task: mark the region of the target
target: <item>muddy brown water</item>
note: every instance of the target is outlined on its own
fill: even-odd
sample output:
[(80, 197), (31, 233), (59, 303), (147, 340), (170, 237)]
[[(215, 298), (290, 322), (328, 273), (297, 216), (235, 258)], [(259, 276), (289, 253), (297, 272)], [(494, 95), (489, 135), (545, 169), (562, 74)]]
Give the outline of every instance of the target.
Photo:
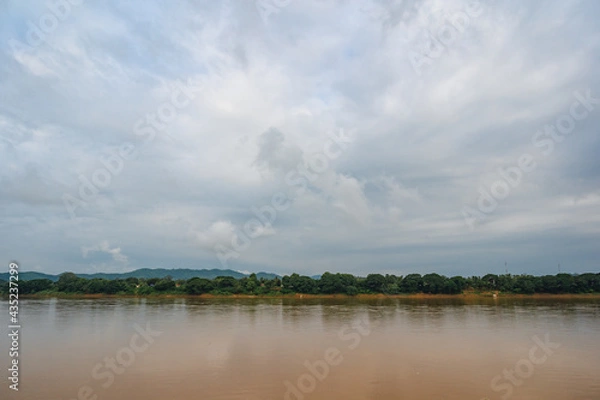
[[(19, 361), (19, 392), (10, 390), (8, 376), (10, 338), (4, 334), (0, 340), (0, 361), (4, 372), (0, 395), (1, 399), (104, 399), (109, 400), (152, 399), (307, 399), (516, 399), (600, 399), (600, 299), (482, 299), (466, 302), (460, 299), (188, 299), (106, 299), (78, 300), (66, 299), (22, 300), (20, 304)], [(5, 299), (0, 307), (5, 333), (8, 327), (8, 305)]]

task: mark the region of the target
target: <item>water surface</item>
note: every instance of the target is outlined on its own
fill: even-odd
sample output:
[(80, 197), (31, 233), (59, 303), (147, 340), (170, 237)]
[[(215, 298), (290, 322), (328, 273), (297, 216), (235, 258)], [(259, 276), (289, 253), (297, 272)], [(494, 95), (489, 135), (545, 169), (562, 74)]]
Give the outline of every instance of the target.
[[(0, 394), (2, 399), (123, 399), (375, 399), (600, 399), (600, 302), (596, 300), (481, 299), (468, 302), (458, 299), (386, 299), (382, 300), (332, 299), (167, 299), (23, 300), (20, 305), (21, 321), (20, 391), (9, 391), (5, 372)], [(0, 359), (4, 368), (9, 364), (7, 335), (2, 335)], [(0, 308), (2, 315), (9, 315), (5, 300)]]

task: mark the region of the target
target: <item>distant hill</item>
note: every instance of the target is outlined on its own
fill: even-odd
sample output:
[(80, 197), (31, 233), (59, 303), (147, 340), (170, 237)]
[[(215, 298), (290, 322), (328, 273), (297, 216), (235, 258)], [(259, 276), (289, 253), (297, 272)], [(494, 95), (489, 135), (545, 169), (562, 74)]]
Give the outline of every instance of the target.
[[(102, 273), (86, 274), (76, 273), (77, 276), (88, 279), (97, 278), (102, 278), (110, 280), (117, 279), (125, 279), (130, 277), (150, 279), (151, 278), (163, 278), (170, 275), (174, 280), (186, 280), (195, 277), (213, 279), (219, 276), (230, 276), (239, 279), (250, 275), (228, 269), (201, 269), (197, 270), (191, 269), (162, 269), (164, 268), (154, 269), (145, 268), (123, 273)], [(60, 275), (53, 275), (30, 271), (19, 273), (19, 279), (24, 281), (36, 279), (49, 279), (53, 281), (57, 281)], [(273, 279), (274, 278), (280, 276), (272, 273), (260, 272), (256, 274), (257, 278)], [(0, 273), (0, 280), (8, 281), (9, 273)]]
[[(20, 270), (19, 275), (19, 279), (22, 280), (46, 279), (51, 279), (49, 280), (56, 281), (58, 278), (58, 276), (54, 275), (30, 271), (28, 272), (21, 272)], [(8, 279), (9, 273), (0, 273), (0, 280), (8, 281)]]

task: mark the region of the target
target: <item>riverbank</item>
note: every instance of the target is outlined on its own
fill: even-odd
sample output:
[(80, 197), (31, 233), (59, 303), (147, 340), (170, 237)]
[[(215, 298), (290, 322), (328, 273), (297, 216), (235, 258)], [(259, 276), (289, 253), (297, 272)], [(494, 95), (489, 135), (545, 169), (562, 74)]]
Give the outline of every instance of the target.
[(20, 295), (20, 299), (46, 299), (50, 298), (71, 299), (93, 299), (116, 298), (150, 298), (154, 299), (169, 298), (214, 299), (295, 299), (299, 300), (306, 299), (352, 299), (367, 300), (390, 299), (503, 299), (600, 299), (600, 293), (572, 294), (550, 294), (544, 293), (528, 294), (524, 294), (489, 292), (468, 292), (460, 294), (427, 294), (423, 293), (407, 294), (360, 294), (353, 296), (342, 294), (278, 294), (256, 295), (241, 294), (221, 295), (210, 294), (192, 295), (180, 293), (155, 293), (147, 295), (118, 294), (114, 295), (106, 294), (82, 294), (60, 293), (39, 293), (27, 295)]

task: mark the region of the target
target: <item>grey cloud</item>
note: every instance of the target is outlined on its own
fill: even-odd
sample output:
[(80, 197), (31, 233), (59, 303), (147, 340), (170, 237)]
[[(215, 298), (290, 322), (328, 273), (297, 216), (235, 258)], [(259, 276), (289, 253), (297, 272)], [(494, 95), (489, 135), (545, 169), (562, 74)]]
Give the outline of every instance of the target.
[[(419, 75), (410, 63), (410, 51), (422, 51), (422, 33), (437, 29), (447, 15), (467, 7), (469, 0), (448, 1), (374, 1), (361, 4), (341, 1), (294, 1), (264, 22), (253, 2), (83, 2), (50, 36), (47, 43), (22, 52), (10, 47), (9, 38), (26, 42), (27, 22), (48, 11), (45, 6), (28, 2), (2, 5), (9, 10), (0, 17), (0, 231), (0, 250), (29, 268), (54, 273), (68, 269), (90, 273), (94, 268), (120, 270), (142, 267), (219, 267), (213, 245), (227, 243), (231, 234), (253, 215), (250, 208), (267, 204), (275, 192), (295, 193), (300, 186), (286, 183), (286, 174), (322, 150), (332, 129), (356, 130), (355, 140), (278, 216), (269, 234), (259, 238), (230, 266), (238, 270), (315, 274), (328, 270), (366, 274), (373, 271), (396, 273), (437, 271), (451, 275), (501, 272), (507, 259), (510, 272), (551, 273), (558, 262), (570, 273), (597, 269), (600, 167), (598, 163), (600, 106), (590, 112), (546, 157), (531, 141), (535, 132), (569, 111), (574, 91), (589, 90), (600, 99), (598, 5), (594, 1), (537, 3), (482, 1), (485, 10)], [(480, 190), (501, 179), (498, 169), (512, 167), (523, 153), (531, 153), (538, 164), (471, 233), (460, 214), (464, 205), (476, 206)], [(103, 166), (102, 159), (126, 142), (134, 144), (138, 152), (72, 221), (61, 200), (63, 193), (78, 194), (80, 175), (88, 177)], [(202, 89), (151, 142), (134, 132), (135, 123), (168, 102), (175, 84), (190, 79), (202, 81)], [(127, 262), (112, 257), (117, 248)]]

